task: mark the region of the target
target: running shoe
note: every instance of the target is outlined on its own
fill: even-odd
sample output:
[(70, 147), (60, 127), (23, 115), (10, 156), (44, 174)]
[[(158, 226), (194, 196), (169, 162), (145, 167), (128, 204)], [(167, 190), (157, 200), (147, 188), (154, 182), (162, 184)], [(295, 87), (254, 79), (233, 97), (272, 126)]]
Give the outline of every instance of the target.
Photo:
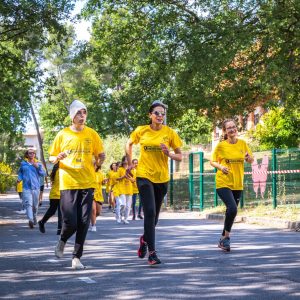
[(120, 224), (122, 223), (121, 219), (117, 219), (117, 223)]
[(126, 218), (124, 221), (124, 224), (129, 224), (129, 222)]
[(140, 219), (143, 219), (143, 216), (139, 214), (137, 217)]
[(144, 236), (142, 235), (140, 238), (140, 245), (138, 251), (138, 257), (140, 258), (144, 258), (146, 256), (147, 252), (147, 244), (144, 240)]
[(95, 225), (91, 227), (91, 231), (94, 232), (98, 231), (97, 230), (96, 226)]
[(157, 257), (156, 251), (151, 251), (149, 254), (148, 261), (149, 265), (154, 265), (161, 264), (161, 260)]
[(55, 250), (55, 254), (57, 258), (62, 258), (64, 253), (65, 244), (66, 243), (61, 240), (59, 240), (56, 246)]
[(40, 221), (38, 223), (40, 232), (43, 233), (45, 233), (45, 228), (44, 224)]
[(219, 244), (218, 242), (218, 247), (227, 252), (231, 251), (230, 250), (230, 239), (231, 238), (227, 237), (223, 239), (220, 239)]
[(32, 229), (34, 228), (34, 222), (31, 220), (29, 220), (28, 224), (31, 230)]
[(81, 263), (79, 258), (75, 257), (72, 259), (72, 269), (77, 270), (83, 269), (85, 268), (83, 264)]

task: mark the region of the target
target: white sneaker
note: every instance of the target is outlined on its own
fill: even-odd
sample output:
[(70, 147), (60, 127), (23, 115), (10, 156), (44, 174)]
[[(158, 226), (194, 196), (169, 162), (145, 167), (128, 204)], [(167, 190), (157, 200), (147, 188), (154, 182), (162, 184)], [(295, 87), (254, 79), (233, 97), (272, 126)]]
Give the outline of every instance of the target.
[(80, 259), (76, 257), (75, 256), (72, 260), (72, 269), (77, 270), (83, 269), (85, 268), (80, 261)]
[(62, 258), (64, 253), (65, 242), (64, 242), (61, 240), (59, 240), (56, 246), (55, 250), (55, 254), (57, 258)]
[(91, 231), (94, 232), (98, 231), (97, 230), (95, 225), (91, 227)]
[(121, 224), (121, 219), (117, 219), (117, 223), (120, 224)]
[(17, 214), (26, 214), (26, 209), (24, 209), (22, 210), (16, 211)]
[(129, 224), (129, 222), (126, 218), (124, 221), (124, 224)]

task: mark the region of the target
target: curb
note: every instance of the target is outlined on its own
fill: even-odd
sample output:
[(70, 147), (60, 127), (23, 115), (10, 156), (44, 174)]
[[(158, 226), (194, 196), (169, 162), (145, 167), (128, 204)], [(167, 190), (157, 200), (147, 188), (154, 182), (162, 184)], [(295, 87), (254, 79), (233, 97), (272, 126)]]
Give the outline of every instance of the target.
[[(279, 228), (288, 229), (296, 231), (300, 231), (300, 221), (290, 221), (278, 219), (272, 219), (255, 217), (251, 217), (237, 216), (235, 219), (235, 223), (240, 222), (248, 223), (251, 224), (251, 223), (262, 224), (269, 227), (274, 227)], [(206, 214), (206, 219), (211, 220), (215, 220), (224, 221), (225, 217), (224, 215), (220, 214)]]

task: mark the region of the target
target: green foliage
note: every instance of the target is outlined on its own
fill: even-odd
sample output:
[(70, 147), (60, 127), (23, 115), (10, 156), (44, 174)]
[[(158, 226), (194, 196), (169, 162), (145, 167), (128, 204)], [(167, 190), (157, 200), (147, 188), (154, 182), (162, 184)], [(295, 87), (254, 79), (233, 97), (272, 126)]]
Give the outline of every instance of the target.
[(0, 147), (0, 161), (11, 166), (13, 170), (16, 170), (19, 165), (20, 160), (20, 156), (21, 158), (23, 154), (24, 139), (21, 133), (16, 133), (18, 134), (13, 134), (9, 135), (5, 134), (0, 134), (0, 138), (1, 142)]
[[(106, 87), (112, 91), (105, 101), (108, 112), (114, 111), (123, 124), (121, 130), (127, 132), (138, 123), (145, 119), (145, 111), (151, 101), (159, 98), (169, 105), (169, 124), (174, 125), (178, 116), (188, 108), (205, 111), (208, 117), (213, 121), (238, 114), (270, 99), (282, 99), (285, 105), (297, 106), (299, 90), (299, 47), (298, 43), (300, 2), (295, 0), (287, 1), (209, 1), (205, 0), (191, 1), (152, 1), (88, 0), (84, 15), (93, 19), (92, 37), (88, 53), (98, 76), (106, 79)], [(112, 115), (112, 125), (116, 118)]]
[[(103, 139), (105, 154), (106, 152), (106, 158), (103, 166), (103, 170), (108, 171), (111, 164), (115, 162), (121, 161), (122, 158), (125, 154), (125, 146), (128, 139), (128, 136), (120, 135), (110, 135)], [(139, 158), (139, 146), (134, 145), (133, 148), (133, 158)]]
[[(30, 115), (30, 102), (36, 102), (40, 96), (42, 83), (42, 73), (39, 67), (43, 58), (42, 50), (46, 47), (50, 45), (49, 36), (56, 33), (56, 40), (51, 42), (56, 43), (64, 37), (65, 31), (65, 27), (62, 22), (66, 20), (74, 6), (74, 1), (58, 0), (44, 0), (40, 1), (34, 0), (30, 1), (17, 0), (13, 1), (0, 1), (0, 88), (1, 92), (0, 97), (0, 135), (5, 137), (3, 146), (0, 151), (0, 155), (5, 161), (12, 162), (17, 154), (17, 146), (19, 143), (17, 139), (18, 134), (23, 130)], [(15, 151), (14, 155), (11, 150)]]
[(185, 140), (186, 143), (193, 144), (208, 144), (211, 140), (211, 133), (213, 129), (213, 125), (211, 121), (205, 116), (200, 116), (198, 112), (192, 109), (188, 109), (182, 116), (181, 118), (176, 121), (176, 127), (181, 138)]
[(263, 122), (256, 126), (256, 130), (253, 135), (255, 139), (259, 144), (261, 150), (276, 148), (286, 148), (299, 147), (300, 139), (300, 114), (298, 110), (290, 111), (282, 107), (274, 108), (264, 115), (261, 120)]
[(5, 193), (8, 189), (12, 187), (14, 182), (14, 179), (12, 175), (12, 169), (6, 164), (2, 162), (0, 162), (0, 193)]

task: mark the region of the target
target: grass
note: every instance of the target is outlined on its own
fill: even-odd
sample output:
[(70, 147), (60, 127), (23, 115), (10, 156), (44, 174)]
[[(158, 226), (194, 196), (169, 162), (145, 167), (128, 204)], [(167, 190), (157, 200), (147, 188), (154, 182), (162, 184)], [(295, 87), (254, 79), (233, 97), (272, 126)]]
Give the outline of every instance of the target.
[[(255, 207), (249, 207), (241, 209), (238, 209), (238, 216), (253, 217), (259, 217), (268, 219), (272, 220), (273, 219), (279, 219), (293, 222), (300, 221), (300, 208), (295, 206), (291, 206), (277, 207), (275, 210), (271, 205), (265, 206), (267, 205), (259, 205)], [(226, 209), (224, 205), (213, 208), (206, 209), (199, 214), (203, 215), (216, 213), (214, 214), (224, 214)]]

